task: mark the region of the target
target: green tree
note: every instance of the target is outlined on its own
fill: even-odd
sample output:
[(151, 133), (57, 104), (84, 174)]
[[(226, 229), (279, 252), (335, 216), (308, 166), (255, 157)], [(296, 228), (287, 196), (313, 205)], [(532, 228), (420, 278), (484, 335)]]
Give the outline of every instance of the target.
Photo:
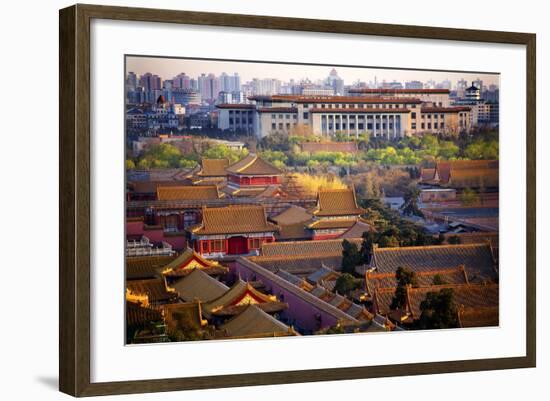
[(391, 309), (402, 309), (406, 306), (406, 302), (407, 286), (417, 287), (417, 282), (416, 273), (406, 268), (398, 267), (396, 271), (397, 286), (395, 292), (392, 302), (390, 306)]
[(361, 280), (356, 279), (352, 274), (347, 273), (343, 273), (336, 281), (335, 285), (334, 290), (340, 294), (344, 295), (348, 295), (354, 290), (358, 288), (361, 284)]
[(453, 290), (449, 288), (445, 288), (437, 292), (428, 292), (424, 301), (422, 301), (420, 305), (421, 315), (417, 323), (418, 329), (439, 329), (454, 328), (458, 327), (458, 319), (456, 307), (453, 300)]
[(415, 185), (413, 185), (408, 187), (404, 195), (403, 196), (404, 202), (401, 207), (402, 213), (409, 216), (416, 215), (422, 217), (423, 215), (418, 206), (418, 200), (420, 193), (420, 189)]
[(342, 243), (343, 250), (342, 251), (342, 272), (345, 273), (354, 274), (355, 270), (355, 267), (361, 263), (361, 256), (358, 249), (356, 244), (352, 243), (345, 239), (344, 239)]

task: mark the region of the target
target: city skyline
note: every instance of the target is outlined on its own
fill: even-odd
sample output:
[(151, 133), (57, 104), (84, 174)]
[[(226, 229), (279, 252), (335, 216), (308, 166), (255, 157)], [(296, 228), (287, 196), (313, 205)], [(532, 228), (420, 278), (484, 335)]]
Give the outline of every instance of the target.
[(336, 69), (339, 77), (343, 79), (347, 86), (359, 81), (368, 83), (376, 81), (380, 83), (384, 81), (388, 82), (395, 81), (403, 83), (410, 81), (420, 81), (424, 83), (432, 81), (439, 83), (449, 79), (455, 87), (457, 81), (464, 79), (469, 83), (479, 79), (486, 85), (494, 85), (499, 86), (499, 74), (493, 73), (451, 72), (444, 71), (393, 69), (378, 67), (350, 67), (327, 65), (286, 64), (270, 62), (225, 61), (211, 60), (186, 59), (134, 56), (127, 56), (126, 61), (126, 73), (131, 72), (142, 75), (148, 72), (159, 76), (164, 80), (169, 80), (181, 73), (185, 73), (194, 79), (202, 74), (208, 74), (212, 73), (217, 76), (224, 72), (230, 75), (238, 73), (243, 83), (257, 79), (276, 79), (286, 83), (292, 80), (298, 82), (305, 78), (312, 81), (325, 80), (328, 76), (332, 67)]

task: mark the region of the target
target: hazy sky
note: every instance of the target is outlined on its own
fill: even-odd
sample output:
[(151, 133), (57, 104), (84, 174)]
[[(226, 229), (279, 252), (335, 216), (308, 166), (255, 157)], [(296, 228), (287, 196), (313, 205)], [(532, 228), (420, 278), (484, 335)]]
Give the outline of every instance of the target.
[[(180, 73), (184, 72), (194, 79), (202, 73), (219, 75), (223, 72), (230, 74), (237, 72), (241, 77), (241, 82), (245, 83), (253, 78), (275, 78), (284, 81), (288, 81), (292, 78), (299, 81), (303, 78), (308, 78), (313, 81), (326, 78), (333, 66), (318, 66), (269, 63), (257, 63), (233, 61), (222, 61), (145, 57), (126, 57), (127, 72), (132, 71), (139, 75), (148, 72), (159, 75), (163, 79), (170, 79)], [(366, 82), (373, 81), (376, 75), (378, 81), (398, 81), (403, 82), (413, 80), (418, 80), (424, 82), (431, 80), (438, 82), (448, 79), (455, 85), (458, 80), (463, 78), (470, 82), (479, 78), (487, 85), (499, 83), (499, 74), (493, 74), (454, 72), (420, 71), (386, 69), (382, 68), (344, 67), (335, 66), (339, 76), (344, 79), (346, 86), (358, 80)]]

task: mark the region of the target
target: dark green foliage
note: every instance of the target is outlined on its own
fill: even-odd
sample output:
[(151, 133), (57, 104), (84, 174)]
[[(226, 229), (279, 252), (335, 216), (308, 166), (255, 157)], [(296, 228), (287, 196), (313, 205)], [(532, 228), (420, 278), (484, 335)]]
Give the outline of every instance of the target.
[(401, 309), (405, 307), (406, 303), (406, 291), (407, 286), (417, 287), (417, 280), (415, 272), (408, 269), (402, 267), (398, 267), (396, 271), (397, 286), (390, 308), (393, 309)]
[(350, 242), (344, 239), (342, 243), (343, 248), (342, 255), (343, 256), (342, 261), (342, 272), (345, 273), (354, 274), (355, 270), (355, 267), (361, 264), (362, 260), (361, 255), (356, 244)]
[(427, 292), (426, 299), (421, 303), (420, 308), (422, 312), (417, 324), (417, 329), (439, 329), (454, 328), (458, 327), (458, 320), (456, 307), (454, 306), (453, 299), (453, 290), (449, 288), (440, 290), (439, 292)]
[(404, 202), (401, 208), (404, 215), (412, 216), (413, 215), (423, 217), (423, 213), (420, 210), (418, 206), (418, 200), (420, 193), (419, 188), (415, 185), (409, 187), (405, 192), (403, 196)]
[(354, 290), (360, 287), (362, 282), (361, 279), (356, 279), (353, 275), (348, 273), (344, 273), (337, 279), (335, 284), (334, 291), (335, 291), (342, 295), (348, 295)]

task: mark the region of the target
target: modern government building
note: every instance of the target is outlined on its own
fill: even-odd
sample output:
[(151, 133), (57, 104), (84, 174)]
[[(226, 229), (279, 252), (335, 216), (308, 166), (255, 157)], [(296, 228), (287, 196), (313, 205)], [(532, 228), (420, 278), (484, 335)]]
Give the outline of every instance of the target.
[(263, 137), (273, 133), (283, 133), (290, 134), (299, 126), (307, 129), (315, 135), (328, 136), (340, 133), (355, 136), (367, 132), (376, 137), (399, 138), (425, 132), (455, 134), (471, 130), (472, 120), (470, 116), (471, 108), (467, 106), (452, 106), (449, 97), (450, 91), (446, 89), (376, 89), (358, 88), (349, 90), (348, 96), (288, 95), (254, 96), (248, 98), (251, 103), (245, 104), (219, 104), (218, 128), (231, 131), (253, 133), (258, 137)]

